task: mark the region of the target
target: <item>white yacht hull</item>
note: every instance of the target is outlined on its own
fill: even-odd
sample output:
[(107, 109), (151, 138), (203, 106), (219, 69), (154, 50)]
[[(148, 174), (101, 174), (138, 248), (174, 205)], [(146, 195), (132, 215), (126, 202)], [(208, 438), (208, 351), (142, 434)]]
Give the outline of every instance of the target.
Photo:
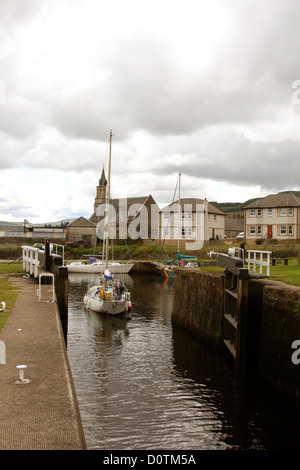
[(101, 289), (101, 286), (95, 286), (91, 288), (84, 297), (84, 306), (88, 309), (100, 313), (105, 313), (111, 315), (118, 315), (122, 313), (131, 311), (130, 293), (126, 292), (119, 298), (115, 297), (110, 299), (102, 299), (99, 293)]
[[(68, 272), (75, 273), (88, 273), (103, 274), (105, 270), (105, 263), (100, 262), (91, 264), (86, 264), (78, 262), (67, 264)], [(114, 274), (127, 274), (131, 270), (134, 265), (133, 263), (109, 263), (108, 266), (109, 271)]]

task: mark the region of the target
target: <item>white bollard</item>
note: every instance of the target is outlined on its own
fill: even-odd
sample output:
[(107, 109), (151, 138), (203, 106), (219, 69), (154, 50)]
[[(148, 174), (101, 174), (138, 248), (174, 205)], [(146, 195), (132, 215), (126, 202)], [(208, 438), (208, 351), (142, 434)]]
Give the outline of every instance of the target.
[(0, 340), (0, 364), (6, 364), (6, 346), (4, 341)]
[(24, 378), (24, 372), (27, 367), (27, 365), (17, 365), (16, 367), (19, 371), (19, 380), (15, 382), (18, 383), (26, 383), (30, 382), (29, 380)]

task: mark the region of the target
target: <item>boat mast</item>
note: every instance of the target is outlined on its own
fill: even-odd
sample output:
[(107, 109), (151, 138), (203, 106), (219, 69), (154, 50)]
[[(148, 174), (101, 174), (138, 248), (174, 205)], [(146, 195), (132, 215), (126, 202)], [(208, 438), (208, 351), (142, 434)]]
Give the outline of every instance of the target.
[(112, 130), (110, 131), (109, 144), (109, 158), (108, 177), (108, 183), (107, 202), (107, 221), (106, 240), (106, 264), (105, 269), (109, 268), (108, 267), (108, 250), (109, 230), (109, 215), (110, 195), (110, 189), (111, 169), (111, 154), (112, 134)]
[(180, 195), (181, 177), (181, 173), (179, 173), (178, 186), (178, 195), (179, 193), (178, 200), (178, 247), (177, 251), (179, 254), (180, 250), (180, 231), (182, 220), (181, 214), (180, 199)]

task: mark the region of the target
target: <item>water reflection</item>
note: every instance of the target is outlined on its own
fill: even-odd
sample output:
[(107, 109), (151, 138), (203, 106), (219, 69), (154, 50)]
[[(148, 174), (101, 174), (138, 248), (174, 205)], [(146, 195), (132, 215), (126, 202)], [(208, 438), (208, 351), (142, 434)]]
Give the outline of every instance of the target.
[[(148, 450), (171, 449), (183, 450), (192, 449), (255, 449), (274, 448), (278, 443), (278, 437), (274, 439), (273, 423), (269, 426), (268, 407), (261, 408), (250, 392), (241, 397), (236, 393), (231, 369), (220, 353), (194, 339), (171, 324), (172, 297), (173, 285), (149, 276), (126, 276), (125, 284), (130, 288), (133, 305), (131, 322), (124, 316), (112, 317), (84, 311), (82, 301), (88, 279), (74, 275), (69, 279), (69, 318), (68, 351), (88, 447), (92, 449), (144, 449)], [(284, 431), (275, 426), (281, 437), (281, 447), (299, 445), (296, 437), (287, 436), (287, 425)], [(278, 419), (280, 425), (285, 424)]]

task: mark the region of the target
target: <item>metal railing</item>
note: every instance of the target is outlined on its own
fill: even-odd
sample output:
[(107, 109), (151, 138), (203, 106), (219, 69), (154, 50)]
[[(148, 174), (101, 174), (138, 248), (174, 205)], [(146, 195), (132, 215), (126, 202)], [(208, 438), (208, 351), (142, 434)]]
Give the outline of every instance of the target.
[[(38, 277), (39, 272), (38, 271), (40, 265), (39, 256), (40, 255), (44, 254), (45, 250), (44, 246), (42, 249), (34, 246), (22, 246), (23, 270), (29, 274), (34, 276), (35, 278)], [(62, 258), (62, 266), (64, 263), (64, 246), (59, 244), (51, 243), (50, 246), (50, 250), (51, 254), (58, 257), (61, 256)], [(62, 250), (62, 255), (58, 255), (58, 250)]]
[(62, 256), (62, 265), (64, 265), (64, 245), (52, 243), (50, 245), (50, 249), (51, 253), (58, 255), (59, 255), (58, 250), (58, 249), (62, 249), (62, 255), (59, 256)]
[(272, 252), (270, 251), (251, 250), (247, 250), (247, 256), (246, 260), (247, 266), (249, 270), (256, 273), (258, 268), (259, 275), (260, 274), (264, 274), (263, 270), (265, 267), (266, 273), (265, 273), (268, 277), (270, 276), (270, 272), (271, 258)]
[(34, 277), (38, 277), (39, 259), (38, 255), (41, 250), (39, 248), (31, 246), (22, 246), (23, 269), (25, 271), (31, 275), (34, 275)]

